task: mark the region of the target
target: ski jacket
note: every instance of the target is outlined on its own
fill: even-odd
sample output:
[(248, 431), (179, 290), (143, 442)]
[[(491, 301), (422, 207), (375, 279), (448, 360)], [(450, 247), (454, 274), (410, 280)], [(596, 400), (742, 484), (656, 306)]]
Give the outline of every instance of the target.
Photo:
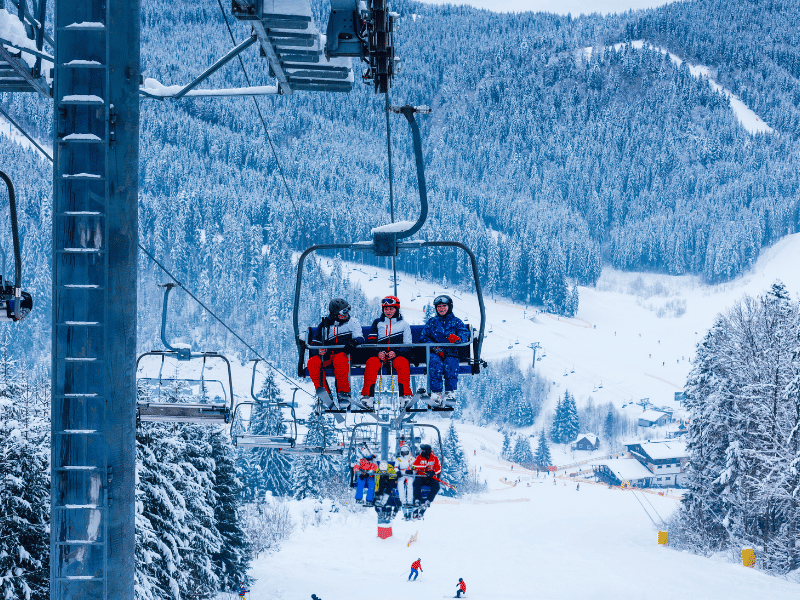
[[(325, 316), (321, 321), (312, 339), (311, 344), (315, 346), (342, 345), (353, 339), (358, 345), (364, 341), (362, 329), (360, 322), (352, 316), (346, 321), (342, 322), (337, 319)], [(336, 350), (336, 352), (342, 351), (348, 353), (348, 349)]]
[(366, 458), (362, 458), (354, 467), (354, 471), (360, 471), (369, 472), (378, 470), (378, 464), (372, 463), (368, 460)]
[(418, 560), (417, 560), (412, 563), (411, 568), (417, 570), (421, 570), (421, 562)]
[[(461, 342), (465, 342), (469, 340), (470, 334), (468, 327), (457, 317), (455, 317), (451, 312), (443, 317), (436, 315), (430, 318), (425, 325), (422, 331), (420, 342), (425, 343), (449, 343), (448, 338), (451, 334), (455, 334), (460, 338)], [(437, 350), (445, 356), (458, 356), (458, 348), (454, 347), (443, 347)]]
[(432, 452), (430, 456), (427, 460), (420, 454), (414, 461), (412, 467), (417, 474), (425, 475), (429, 471), (438, 476), (441, 472), (441, 468), (439, 460)]
[(457, 587), (461, 589), (463, 594), (464, 593), (466, 592), (466, 586), (465, 582), (462, 581), (457, 584)]
[[(398, 312), (397, 316), (393, 318), (388, 318), (384, 315), (374, 320), (369, 331), (367, 338), (368, 343), (380, 345), (383, 344), (413, 344), (411, 328), (407, 321), (406, 322)], [(392, 350), (398, 355), (403, 355), (407, 353), (408, 349), (398, 348), (387, 348), (387, 350)], [(378, 347), (378, 351), (382, 350)]]
[(406, 470), (407, 471), (411, 470), (412, 460), (410, 456), (406, 457), (401, 457), (397, 459), (397, 469), (400, 474), (406, 474)]

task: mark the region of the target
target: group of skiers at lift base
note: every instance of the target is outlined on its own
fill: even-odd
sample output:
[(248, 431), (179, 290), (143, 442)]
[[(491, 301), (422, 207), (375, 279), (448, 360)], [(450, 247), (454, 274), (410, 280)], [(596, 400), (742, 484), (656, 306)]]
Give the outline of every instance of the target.
[[(350, 314), (351, 306), (344, 298), (335, 298), (329, 302), (329, 314), (322, 319), (310, 344), (319, 347), (307, 363), (308, 372), (318, 392), (323, 389), (330, 394), (324, 371), (324, 367), (333, 367), (339, 408), (371, 409), (373, 405), (374, 388), (383, 366), (388, 366), (397, 374), (401, 395), (408, 405), (413, 396), (410, 379), (409, 348), (393, 347), (394, 344), (413, 344), (411, 327), (401, 314), (399, 300), (395, 295), (382, 298), (382, 314), (374, 320), (365, 341), (361, 325), (358, 320)], [(423, 329), (419, 343), (443, 345), (431, 347), (428, 369), (431, 389), (431, 401), (438, 406), (454, 406), (457, 385), (459, 361), (457, 344), (468, 341), (470, 337), (469, 328), (453, 314), (453, 302), (451, 296), (441, 295), (434, 299), (435, 315), (428, 320)], [(365, 343), (375, 347), (375, 353), (365, 362), (364, 383), (359, 401), (351, 397), (349, 353), (355, 348)], [(343, 346), (345, 347), (327, 350), (324, 346)], [(387, 344), (386, 349), (381, 349), (381, 344)], [(444, 392), (441, 386), (444, 378)]]
[(441, 464), (429, 445), (423, 443), (420, 447), (421, 452), (416, 458), (412, 457), (409, 446), (403, 443), (400, 447), (398, 457), (390, 455), (387, 461), (373, 462), (376, 457), (365, 444), (360, 451), (360, 457), (352, 466), (351, 486), (356, 487), (355, 502), (375, 507), (378, 512), (386, 512), (393, 516), (403, 507), (405, 519), (421, 518), (434, 499), (440, 488)]
[[(416, 581), (418, 574), (422, 571), (421, 562), (421, 558), (419, 558), (411, 564), (411, 571), (408, 578), (408, 581)], [(456, 594), (455, 598), (460, 598), (462, 594), (466, 594), (466, 585), (462, 578), (459, 578), (458, 583), (456, 587)]]

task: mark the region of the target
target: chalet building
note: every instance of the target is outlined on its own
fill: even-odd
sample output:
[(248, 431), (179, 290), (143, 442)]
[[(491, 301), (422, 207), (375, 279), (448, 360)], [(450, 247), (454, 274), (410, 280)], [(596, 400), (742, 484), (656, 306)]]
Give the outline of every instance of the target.
[(672, 414), (664, 411), (648, 410), (640, 414), (637, 423), (639, 427), (650, 427), (656, 425), (665, 425), (671, 421)]
[(630, 454), (653, 474), (652, 485), (656, 487), (672, 487), (676, 486), (679, 474), (683, 473), (688, 462), (688, 455), (685, 440), (671, 440), (627, 444), (626, 448)]
[(571, 442), (571, 450), (582, 450), (593, 451), (598, 449), (600, 441), (597, 435), (589, 433), (585, 434), (579, 434), (575, 441)]
[(648, 488), (654, 485), (654, 476), (649, 470), (636, 459), (628, 458), (605, 459), (599, 464), (592, 464), (595, 478), (599, 481), (603, 481), (612, 485), (622, 485), (625, 481), (634, 487), (641, 488)]

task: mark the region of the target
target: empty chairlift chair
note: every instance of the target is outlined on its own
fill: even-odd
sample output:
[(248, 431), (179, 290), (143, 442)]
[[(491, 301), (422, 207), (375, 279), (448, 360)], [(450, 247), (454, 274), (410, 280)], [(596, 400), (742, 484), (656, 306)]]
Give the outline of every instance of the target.
[(227, 357), (216, 352), (192, 352), (190, 348), (176, 347), (166, 341), (166, 325), (169, 291), (177, 284), (166, 284), (163, 303), (161, 337), (166, 350), (154, 350), (140, 355), (137, 360), (137, 385), (139, 389), (137, 404), (137, 417), (139, 421), (154, 422), (215, 423), (229, 423), (233, 414), (234, 398), (231, 367)]

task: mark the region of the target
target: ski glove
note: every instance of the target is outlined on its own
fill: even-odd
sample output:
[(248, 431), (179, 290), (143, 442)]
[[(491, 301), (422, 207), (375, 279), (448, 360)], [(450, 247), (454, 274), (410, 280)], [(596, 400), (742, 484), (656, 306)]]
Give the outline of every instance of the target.
[(345, 343), (345, 346), (350, 349), (355, 348), (359, 345), (359, 342), (355, 339), (350, 338), (352, 339), (348, 339)]
[(448, 337), (448, 342), (452, 344), (453, 344), (457, 343), (461, 341), (459, 337), (455, 334), (450, 334)]

